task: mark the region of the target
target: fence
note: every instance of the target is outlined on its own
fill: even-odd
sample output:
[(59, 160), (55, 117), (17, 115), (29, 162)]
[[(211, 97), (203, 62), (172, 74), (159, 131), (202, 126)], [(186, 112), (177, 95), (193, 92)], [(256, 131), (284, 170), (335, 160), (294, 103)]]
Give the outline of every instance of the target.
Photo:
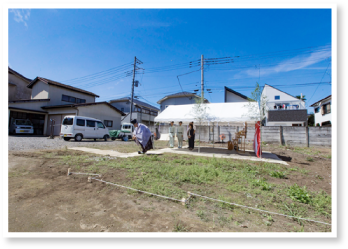
[[(318, 146), (331, 147), (331, 127), (303, 127), (281, 126), (262, 126), (262, 141), (271, 144), (277, 144), (295, 146)], [(219, 135), (224, 134), (226, 138), (225, 141), (231, 140), (239, 130), (243, 129), (243, 126), (196, 126), (196, 140), (198, 140), (198, 135), (200, 131), (201, 141), (207, 142), (212, 141), (214, 136), (214, 141), (219, 142), (221, 141)], [(164, 133), (168, 133), (169, 125), (152, 126), (148, 126), (152, 132), (155, 132), (156, 128), (159, 130), (160, 134)], [(254, 126), (248, 126), (246, 141), (249, 142), (253, 142), (255, 130)], [(184, 134), (184, 139), (187, 140), (187, 134)]]

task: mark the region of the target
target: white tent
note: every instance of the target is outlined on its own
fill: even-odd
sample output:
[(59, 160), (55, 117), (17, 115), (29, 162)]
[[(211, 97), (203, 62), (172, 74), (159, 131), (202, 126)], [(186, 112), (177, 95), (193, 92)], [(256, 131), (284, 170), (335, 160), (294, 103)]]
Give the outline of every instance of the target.
[[(247, 102), (231, 102), (229, 103), (210, 103), (204, 104), (206, 107), (206, 114), (202, 125), (209, 125), (212, 123), (217, 123), (220, 125), (231, 125), (235, 123), (240, 124), (246, 122), (252, 122), (256, 121), (250, 117), (250, 109), (254, 110), (257, 109), (257, 102), (253, 103)], [(167, 123), (173, 121), (176, 123), (182, 121), (184, 125), (194, 121), (196, 124), (197, 120), (194, 118), (197, 116), (194, 112), (194, 108), (195, 104), (191, 104), (187, 105), (173, 105), (169, 106), (155, 118), (154, 122)], [(249, 107), (253, 106), (253, 108)]]

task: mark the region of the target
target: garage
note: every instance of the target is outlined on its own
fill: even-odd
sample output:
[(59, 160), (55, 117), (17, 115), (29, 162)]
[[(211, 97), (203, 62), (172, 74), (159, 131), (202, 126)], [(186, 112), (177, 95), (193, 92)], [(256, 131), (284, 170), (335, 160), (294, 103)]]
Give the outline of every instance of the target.
[(65, 116), (74, 115), (75, 117), (76, 113), (71, 113), (69, 114), (56, 114), (48, 115), (47, 130), (47, 135), (51, 135), (52, 123), (51, 119), (52, 120), (54, 120), (54, 124), (53, 133), (54, 136), (59, 136), (61, 128), (61, 124)]
[(9, 121), (11, 122), (12, 120), (19, 119), (29, 119), (33, 125), (34, 131), (34, 135), (42, 135), (44, 134), (45, 116), (45, 112), (29, 112), (25, 110), (23, 110), (11, 108), (10, 110)]

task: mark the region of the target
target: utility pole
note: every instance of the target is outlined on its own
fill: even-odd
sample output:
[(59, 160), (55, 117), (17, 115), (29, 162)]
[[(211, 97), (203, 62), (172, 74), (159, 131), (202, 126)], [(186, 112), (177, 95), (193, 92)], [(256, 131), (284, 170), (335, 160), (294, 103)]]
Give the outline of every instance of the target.
[(132, 85), (131, 96), (130, 111), (130, 122), (132, 119), (133, 106), (134, 90), (134, 84), (135, 76), (136, 64), (137, 60), (135, 55), (134, 62), (133, 76)]
[(204, 101), (204, 57), (205, 56), (201, 55), (201, 103), (205, 102)]

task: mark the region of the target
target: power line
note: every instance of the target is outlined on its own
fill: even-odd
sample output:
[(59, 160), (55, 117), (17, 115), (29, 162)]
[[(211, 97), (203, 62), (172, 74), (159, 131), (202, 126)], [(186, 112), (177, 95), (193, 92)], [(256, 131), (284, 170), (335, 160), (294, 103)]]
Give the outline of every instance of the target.
[[(331, 64), (331, 62), (330, 60), (325, 71), (322, 77), (320, 82), (314, 92), (310, 99), (306, 102), (309, 103), (309, 102), (314, 95), (318, 88), (324, 77), (325, 76), (330, 64)], [(330, 82), (331, 84), (331, 81)]]
[(177, 76), (178, 81), (183, 94), (185, 95), (185, 98), (186, 96), (189, 100), (191, 98), (187, 96), (185, 92), (184, 92), (179, 79), (179, 76), (182, 76), (190, 74), (194, 72), (201, 71), (199, 70), (201, 69), (197, 70), (183, 74)]
[(118, 71), (122, 68), (128, 67), (132, 65), (133, 64), (128, 63), (117, 67), (116, 67), (106, 70), (92, 74), (84, 76), (71, 79), (62, 81), (64, 82), (68, 82), (84, 80), (90, 78), (96, 77), (98, 74), (98, 77), (105, 74), (113, 73)]

